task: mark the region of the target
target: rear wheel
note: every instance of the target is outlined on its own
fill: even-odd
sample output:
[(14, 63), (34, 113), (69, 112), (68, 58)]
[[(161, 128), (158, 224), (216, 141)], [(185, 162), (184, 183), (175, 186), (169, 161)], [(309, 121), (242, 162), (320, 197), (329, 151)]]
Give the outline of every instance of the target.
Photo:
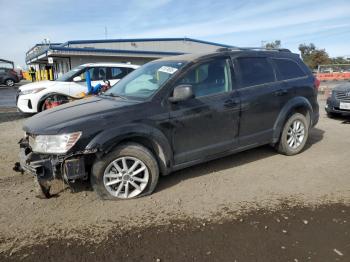
[(15, 84), (14, 80), (10, 79), (7, 79), (5, 82), (6, 86), (11, 87), (13, 87)]
[(302, 151), (305, 145), (308, 138), (309, 125), (307, 120), (305, 116), (299, 113), (295, 113), (288, 119), (284, 126), (279, 143), (277, 145), (277, 149), (279, 153), (287, 155), (293, 155), (297, 154)]
[(92, 173), (90, 178), (91, 184), (95, 192), (103, 199), (129, 199), (144, 196), (152, 193), (157, 185), (159, 174), (158, 164), (154, 156), (147, 148), (135, 143), (128, 143), (118, 147), (101, 159), (97, 159), (92, 168)]

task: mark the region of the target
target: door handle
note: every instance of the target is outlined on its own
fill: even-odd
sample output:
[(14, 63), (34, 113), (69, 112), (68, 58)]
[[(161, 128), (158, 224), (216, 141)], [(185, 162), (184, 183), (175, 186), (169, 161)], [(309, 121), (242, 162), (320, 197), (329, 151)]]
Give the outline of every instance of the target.
[(273, 93), (275, 96), (282, 96), (288, 94), (288, 90), (284, 89), (280, 89), (276, 91)]

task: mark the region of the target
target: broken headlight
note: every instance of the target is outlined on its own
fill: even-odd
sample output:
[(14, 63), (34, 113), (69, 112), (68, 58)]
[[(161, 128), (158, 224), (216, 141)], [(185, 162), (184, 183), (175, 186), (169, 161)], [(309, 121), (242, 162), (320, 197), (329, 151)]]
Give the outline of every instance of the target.
[(75, 133), (56, 135), (38, 135), (33, 139), (29, 139), (29, 143), (31, 147), (33, 152), (44, 153), (49, 153), (58, 154), (65, 153), (74, 146), (81, 136), (82, 132), (73, 132)]

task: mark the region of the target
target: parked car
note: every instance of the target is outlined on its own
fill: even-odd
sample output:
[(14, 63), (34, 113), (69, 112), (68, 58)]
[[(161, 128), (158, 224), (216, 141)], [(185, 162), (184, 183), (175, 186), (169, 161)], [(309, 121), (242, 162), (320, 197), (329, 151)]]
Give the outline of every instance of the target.
[(14, 87), (12, 86), (16, 85), (14, 84), (19, 82), (19, 79), (16, 72), (12, 69), (8, 68), (0, 68), (0, 84), (4, 84), (9, 87)]
[(135, 65), (116, 63), (91, 63), (79, 66), (66, 73), (59, 77), (54, 81), (41, 81), (24, 85), (19, 88), (18, 91), (16, 101), (17, 107), (20, 112), (27, 113), (35, 113), (40, 112), (46, 109), (46, 101), (65, 100), (80, 97), (82, 92), (87, 92), (87, 88), (85, 76), (85, 72), (89, 70), (91, 78), (91, 84), (94, 86), (107, 80), (113, 85), (126, 75), (140, 66)]
[(345, 115), (350, 116), (350, 82), (346, 82), (346, 83), (341, 84), (334, 87), (334, 88), (331, 92), (329, 97), (328, 97), (325, 109), (329, 117), (333, 117), (337, 115)]
[(155, 189), (160, 175), (166, 175), (177, 170), (234, 153), (267, 144), (272, 144), (281, 154), (294, 155), (302, 151), (308, 138), (310, 128), (317, 124), (319, 117), (319, 108), (317, 100), (317, 91), (319, 83), (308, 68), (297, 55), (285, 50), (256, 51), (251, 49), (225, 49), (213, 53), (185, 55), (160, 59), (146, 64), (125, 77), (101, 96), (77, 101), (43, 112), (31, 118), (24, 123), (25, 137), (20, 141), (21, 153), (20, 167), (36, 177), (43, 192), (47, 197), (49, 192), (49, 181), (54, 178), (64, 179), (68, 184), (77, 179), (90, 179), (93, 188), (102, 199), (128, 199), (142, 196), (152, 193)]
[(24, 76), (23, 78), (23, 71), (22, 70), (18, 68), (14, 68), (14, 70), (16, 73), (18, 77), (19, 81), (23, 80)]

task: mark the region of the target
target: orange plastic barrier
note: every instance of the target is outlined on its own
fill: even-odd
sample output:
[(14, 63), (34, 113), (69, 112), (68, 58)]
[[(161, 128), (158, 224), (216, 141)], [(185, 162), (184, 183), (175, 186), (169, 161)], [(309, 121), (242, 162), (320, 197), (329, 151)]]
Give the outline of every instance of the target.
[(335, 72), (331, 73), (317, 73), (316, 76), (320, 81), (324, 81), (341, 80), (350, 80), (350, 72)]

